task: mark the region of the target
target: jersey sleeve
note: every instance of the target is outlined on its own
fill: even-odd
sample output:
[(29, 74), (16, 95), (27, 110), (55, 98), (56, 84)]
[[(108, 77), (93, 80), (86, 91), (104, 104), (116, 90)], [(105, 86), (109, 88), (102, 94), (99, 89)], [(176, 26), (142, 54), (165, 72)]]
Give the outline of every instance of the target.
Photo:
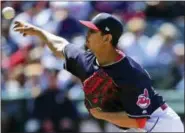
[(148, 75), (143, 68), (139, 67), (141, 66), (135, 62), (127, 57), (126, 56), (123, 60), (117, 63), (110, 66), (103, 68), (106, 72), (112, 79), (115, 84), (119, 89), (119, 95), (121, 102), (124, 107), (124, 112), (125, 110), (129, 117), (134, 118), (149, 118), (152, 112), (151, 99), (154, 94), (151, 90), (151, 80)]
[(64, 68), (75, 76), (81, 79), (81, 80), (85, 78), (86, 73), (85, 70), (86, 61), (85, 56), (86, 51), (80, 48), (73, 44), (70, 44), (66, 45), (63, 51), (64, 57), (65, 57), (65, 61)]

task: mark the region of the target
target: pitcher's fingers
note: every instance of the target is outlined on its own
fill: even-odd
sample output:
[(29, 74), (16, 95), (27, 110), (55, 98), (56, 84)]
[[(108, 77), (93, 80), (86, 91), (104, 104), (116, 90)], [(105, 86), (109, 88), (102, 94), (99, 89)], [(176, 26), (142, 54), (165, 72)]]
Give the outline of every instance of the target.
[(15, 28), (14, 31), (21, 32), (22, 32), (26, 29), (24, 28)]
[(14, 31), (19, 31), (23, 30), (23, 28), (14, 28)]
[(19, 26), (22, 27), (26, 24), (25, 23), (20, 21), (15, 21), (14, 24)]
[(22, 27), (18, 24), (15, 24), (13, 28), (14, 29), (20, 27)]
[(15, 21), (14, 24), (20, 24), (20, 22), (19, 21)]
[(24, 24), (20, 23), (22, 22), (16, 21), (13, 23), (16, 25), (22, 26)]
[(17, 24), (21, 23), (21, 22), (17, 20), (13, 23)]
[(13, 29), (16, 30), (23, 31), (21, 30), (28, 31), (33, 30), (33, 28), (29, 27), (20, 27)]
[(13, 23), (18, 24), (22, 24), (22, 25), (26, 22), (19, 20), (18, 22), (18, 20)]

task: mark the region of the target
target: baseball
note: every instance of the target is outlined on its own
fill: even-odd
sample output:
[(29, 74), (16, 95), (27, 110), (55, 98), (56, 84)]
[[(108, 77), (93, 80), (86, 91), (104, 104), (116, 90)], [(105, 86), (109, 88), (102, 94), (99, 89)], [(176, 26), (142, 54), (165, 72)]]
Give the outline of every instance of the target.
[(3, 7), (2, 13), (5, 19), (12, 19), (15, 15), (15, 10), (11, 7), (5, 7), (4, 9)]

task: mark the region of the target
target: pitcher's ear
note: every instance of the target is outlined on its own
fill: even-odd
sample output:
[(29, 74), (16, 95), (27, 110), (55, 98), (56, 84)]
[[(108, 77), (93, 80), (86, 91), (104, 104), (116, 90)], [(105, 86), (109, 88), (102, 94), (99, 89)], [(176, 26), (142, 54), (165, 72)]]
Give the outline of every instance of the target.
[(112, 38), (112, 35), (110, 34), (108, 34), (103, 37), (103, 41), (108, 42), (106, 43), (111, 42)]

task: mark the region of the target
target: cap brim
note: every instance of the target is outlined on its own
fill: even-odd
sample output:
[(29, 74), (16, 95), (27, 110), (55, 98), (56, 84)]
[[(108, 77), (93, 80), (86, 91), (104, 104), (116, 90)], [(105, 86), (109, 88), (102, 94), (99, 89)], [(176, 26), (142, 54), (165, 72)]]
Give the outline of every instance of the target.
[(87, 21), (79, 20), (80, 23), (89, 28), (96, 31), (100, 31), (98, 27), (90, 21)]

